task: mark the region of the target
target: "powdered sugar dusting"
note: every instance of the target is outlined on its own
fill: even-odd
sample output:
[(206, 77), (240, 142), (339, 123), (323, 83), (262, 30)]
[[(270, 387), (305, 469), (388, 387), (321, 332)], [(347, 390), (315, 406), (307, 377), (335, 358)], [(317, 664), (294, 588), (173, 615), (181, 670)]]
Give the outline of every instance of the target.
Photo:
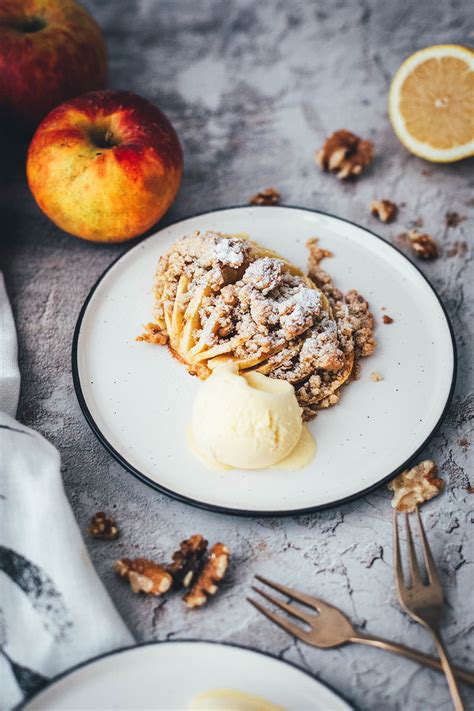
[(283, 262), (278, 259), (266, 257), (255, 260), (250, 264), (245, 273), (243, 278), (243, 282), (252, 285), (261, 292), (266, 295), (277, 286), (281, 278)]
[[(242, 265), (245, 257), (245, 252), (242, 241), (238, 241), (234, 239), (219, 238), (216, 242), (212, 249), (212, 253), (222, 264), (236, 268)], [(212, 236), (218, 237), (218, 235), (214, 235), (211, 233)], [(210, 236), (208, 232), (206, 236)]]
[(313, 324), (321, 310), (321, 298), (320, 293), (315, 290), (303, 287), (278, 305), (281, 326), (282, 326), (287, 337), (291, 337), (302, 332)]
[(321, 293), (313, 289), (303, 287), (282, 304), (283, 312), (286, 304), (293, 305), (304, 313), (318, 312), (321, 307)]

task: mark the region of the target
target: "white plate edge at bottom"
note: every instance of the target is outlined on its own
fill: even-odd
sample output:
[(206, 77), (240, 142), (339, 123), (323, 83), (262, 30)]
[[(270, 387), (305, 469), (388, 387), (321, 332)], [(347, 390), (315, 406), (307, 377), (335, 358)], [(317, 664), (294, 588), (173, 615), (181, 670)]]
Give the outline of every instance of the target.
[(345, 699), (343, 695), (329, 684), (318, 679), (310, 672), (302, 668), (293, 662), (279, 658), (272, 653), (249, 646), (231, 642), (206, 639), (183, 638), (171, 640), (156, 640), (143, 642), (109, 651), (88, 659), (53, 677), (38, 691), (29, 698), (21, 702), (12, 709), (12, 711), (28, 711), (32, 704), (41, 701), (41, 695), (47, 692), (60, 682), (65, 680), (77, 672), (88, 667), (92, 667), (103, 659), (116, 656), (147, 647), (172, 645), (187, 644), (207, 645), (227, 647), (253, 653), (279, 663), (283, 664), (304, 675), (316, 685), (322, 687), (326, 692), (333, 696), (334, 700), (340, 704), (340, 711), (352, 711), (354, 707)]

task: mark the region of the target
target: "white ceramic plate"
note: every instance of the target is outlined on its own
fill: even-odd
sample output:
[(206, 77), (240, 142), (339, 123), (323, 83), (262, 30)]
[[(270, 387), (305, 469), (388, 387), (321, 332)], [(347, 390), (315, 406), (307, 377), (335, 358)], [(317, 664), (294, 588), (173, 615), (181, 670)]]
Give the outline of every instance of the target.
[[(298, 513), (332, 505), (362, 494), (393, 476), (412, 459), (435, 431), (449, 402), (455, 379), (455, 347), (447, 316), (435, 292), (417, 268), (395, 248), (367, 230), (339, 218), (304, 209), (285, 207), (236, 207), (195, 216), (165, 228), (130, 249), (113, 264), (94, 287), (80, 314), (73, 343), (73, 373), (79, 402), (92, 429), (107, 448), (129, 471), (158, 489), (184, 501), (215, 510), (254, 515)], [(307, 260), (306, 240), (318, 235), (322, 247), (330, 249), (335, 256), (324, 263), (341, 289), (356, 288), (367, 298), (376, 317), (378, 347), (374, 355), (362, 361), (361, 378), (345, 389), (338, 405), (319, 414), (309, 426), (318, 443), (314, 463), (299, 471), (208, 471), (186, 447), (186, 430), (199, 382), (162, 347), (138, 342), (134, 339), (152, 317), (152, 288), (157, 259), (176, 239), (195, 230), (244, 231), (304, 268)], [(390, 326), (381, 323), (384, 312), (395, 320)], [(379, 383), (370, 379), (373, 370), (384, 377)]]
[(259, 696), (289, 711), (349, 711), (349, 705), (327, 687), (307, 673), (294, 666), (269, 655), (238, 646), (198, 641), (175, 641), (147, 644), (115, 652), (98, 658), (78, 667), (55, 680), (23, 707), (25, 711), (94, 711), (150, 709), (168, 711), (184, 711), (196, 695), (209, 690), (230, 689)]

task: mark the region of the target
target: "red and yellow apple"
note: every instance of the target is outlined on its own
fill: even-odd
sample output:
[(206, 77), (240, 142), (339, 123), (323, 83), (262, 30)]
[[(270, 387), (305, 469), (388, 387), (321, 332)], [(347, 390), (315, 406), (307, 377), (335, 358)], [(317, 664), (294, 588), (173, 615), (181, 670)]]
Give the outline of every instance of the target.
[(30, 188), (39, 206), (54, 223), (65, 231), (87, 240), (102, 242), (121, 242), (143, 233), (160, 219), (174, 201), (180, 184), (183, 166), (182, 150), (177, 134), (167, 117), (155, 106), (146, 100), (130, 92), (107, 90), (89, 93), (61, 105), (55, 109), (43, 120), (32, 139), (27, 158), (27, 175)]
[(25, 126), (34, 128), (49, 111), (66, 99), (105, 86), (107, 70), (107, 58), (105, 42), (100, 29), (87, 11), (73, 0), (0, 0), (0, 117), (21, 122)]

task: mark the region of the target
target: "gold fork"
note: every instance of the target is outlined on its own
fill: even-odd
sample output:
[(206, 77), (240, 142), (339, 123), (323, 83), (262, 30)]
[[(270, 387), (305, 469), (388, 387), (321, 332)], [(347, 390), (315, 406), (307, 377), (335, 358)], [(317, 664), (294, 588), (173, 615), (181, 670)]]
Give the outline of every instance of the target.
[[(320, 648), (334, 648), (350, 642), (363, 644), (379, 648), (402, 656), (438, 671), (444, 671), (439, 660), (423, 653), (400, 644), (374, 636), (368, 636), (356, 630), (351, 622), (342, 611), (319, 598), (305, 594), (286, 586), (276, 583), (261, 576), (255, 575), (258, 581), (272, 588), (288, 598), (296, 601), (311, 609), (312, 613), (307, 612), (298, 607), (277, 599), (263, 590), (253, 586), (252, 589), (263, 597), (273, 605), (305, 623), (307, 629), (291, 622), (286, 618), (274, 612), (252, 598), (246, 598), (255, 608), (280, 627), (294, 636), (312, 646)], [(474, 673), (464, 669), (455, 667), (455, 672), (460, 679), (474, 686)]]
[(447, 680), (453, 703), (456, 711), (462, 711), (464, 707), (450, 661), (439, 632), (439, 621), (444, 600), (442, 587), (426, 536), (418, 508), (416, 506), (416, 512), (427, 580), (423, 580), (418, 563), (409, 521), (408, 514), (405, 515), (406, 520), (408, 555), (411, 583), (410, 588), (405, 584), (401, 560), (397, 514), (394, 510), (393, 521), (393, 540), (395, 580), (400, 604), (410, 617), (423, 626), (431, 633)]

